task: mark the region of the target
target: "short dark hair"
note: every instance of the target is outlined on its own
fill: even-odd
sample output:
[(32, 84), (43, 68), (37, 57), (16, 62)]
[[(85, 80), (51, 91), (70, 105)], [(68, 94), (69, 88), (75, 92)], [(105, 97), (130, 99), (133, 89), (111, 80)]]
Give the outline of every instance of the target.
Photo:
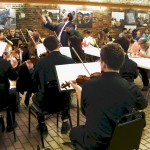
[(124, 51), (124, 52), (128, 53), (127, 52), (129, 48), (130, 43), (129, 40), (128, 41), (126, 37), (122, 37), (118, 38), (113, 42), (116, 43), (120, 44)]
[(51, 35), (47, 37), (46, 37), (43, 42), (44, 46), (50, 51), (52, 51), (58, 48), (59, 43), (58, 42), (57, 38), (55, 36)]
[(68, 16), (69, 17), (69, 21), (72, 21), (73, 20), (73, 16), (72, 13), (68, 13), (67, 17)]
[(122, 48), (119, 44), (115, 43), (110, 43), (112, 44), (109, 44), (102, 46), (100, 55), (101, 61), (103, 61), (107, 64), (108, 68), (115, 70), (119, 70), (123, 64), (124, 62), (124, 52)]
[(90, 31), (86, 29), (86, 30), (83, 31), (83, 34), (90, 34)]

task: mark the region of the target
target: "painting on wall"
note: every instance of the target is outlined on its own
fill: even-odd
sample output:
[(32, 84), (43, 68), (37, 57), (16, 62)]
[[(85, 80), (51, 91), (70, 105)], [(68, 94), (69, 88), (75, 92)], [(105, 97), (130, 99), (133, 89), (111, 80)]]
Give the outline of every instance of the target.
[(44, 9), (42, 11), (42, 16), (43, 14), (46, 18), (47, 22), (52, 23), (58, 23), (60, 19), (60, 11), (58, 10)]
[(16, 10), (14, 9), (0, 9), (0, 29), (5, 29), (16, 28)]
[(112, 12), (112, 16), (111, 23), (112, 28), (123, 28), (125, 23), (124, 22), (125, 17), (124, 16), (124, 12)]
[(138, 13), (137, 18), (137, 26), (147, 26), (147, 25), (149, 21), (149, 14), (145, 13)]
[(77, 28), (92, 28), (93, 27), (92, 24), (93, 12), (91, 11), (86, 11), (78, 10), (77, 13), (76, 20)]
[(73, 15), (73, 21), (72, 19), (73, 23), (76, 17), (76, 7), (75, 7), (72, 5), (60, 5), (60, 21), (64, 21), (62, 20), (63, 16), (63, 15), (65, 12), (70, 13)]
[(135, 10), (127, 9), (129, 10), (125, 10), (125, 24), (128, 25), (136, 25), (137, 12)]

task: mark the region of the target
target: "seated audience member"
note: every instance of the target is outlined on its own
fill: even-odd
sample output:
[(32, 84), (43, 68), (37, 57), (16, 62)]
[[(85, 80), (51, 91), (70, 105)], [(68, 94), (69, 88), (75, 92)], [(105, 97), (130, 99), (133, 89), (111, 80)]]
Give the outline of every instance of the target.
[[(140, 50), (138, 54), (140, 57), (149, 58), (150, 58), (150, 48), (149, 44), (146, 39), (142, 38), (140, 38), (138, 42), (139, 46), (140, 46)], [(139, 68), (139, 71), (142, 77), (143, 86), (142, 91), (146, 91), (150, 88), (149, 87), (148, 84), (149, 86), (149, 81), (147, 73), (148, 73), (148, 70), (141, 68)]]
[(4, 109), (2, 108), (7, 108), (7, 128), (6, 128), (8, 132), (12, 131), (13, 129), (10, 113), (10, 109), (12, 112), (12, 116), (15, 128), (17, 125), (15, 118), (15, 115), (17, 99), (17, 93), (14, 91), (10, 89), (10, 84), (9, 80), (16, 80), (17, 78), (17, 74), (15, 70), (13, 68), (14, 66), (12, 60), (11, 63), (6, 60), (2, 58), (0, 58), (0, 99), (1, 101), (0, 106), (0, 110)]
[[(84, 49), (83, 51), (82, 46), (80, 38), (79, 38), (76, 36), (72, 36), (70, 37), (68, 42), (70, 42), (68, 44), (70, 48), (70, 50), (73, 60), (77, 63), (81, 63), (80, 58), (83, 62), (87, 61), (85, 59)], [(74, 50), (71, 48), (74, 48), (76, 52), (75, 54)], [(79, 55), (80, 59), (78, 58)], [(78, 53), (78, 56), (77, 55)]]
[(137, 56), (139, 51), (139, 45), (137, 41), (133, 39), (132, 34), (128, 34), (124, 37), (128, 38), (126, 39), (129, 40), (130, 43), (128, 51), (129, 52), (131, 56)]
[(143, 32), (141, 30), (137, 30), (136, 35), (136, 37), (134, 38), (137, 42), (140, 38), (143, 38)]
[(77, 96), (80, 101), (82, 111), (86, 118), (85, 125), (81, 125), (73, 128), (70, 133), (70, 138), (73, 143), (79, 143), (84, 149), (91, 150), (106, 150), (111, 138), (116, 122), (122, 115), (127, 114), (133, 111), (133, 109), (141, 110), (147, 107), (148, 103), (144, 96), (142, 94), (140, 89), (134, 84), (127, 81), (120, 77), (119, 70), (122, 65), (124, 61), (124, 52), (120, 45), (116, 43), (111, 43), (113, 44), (108, 44), (102, 47), (100, 55), (101, 60), (100, 61), (102, 72), (102, 76), (88, 81), (81, 87), (74, 81), (69, 81), (76, 91)]
[(148, 28), (146, 29), (145, 30), (143, 34), (143, 37), (148, 41), (150, 41), (150, 33)]
[[(49, 112), (57, 112), (58, 108), (63, 106), (64, 104), (66, 109), (63, 110), (62, 115), (62, 119), (63, 123), (62, 124), (61, 133), (68, 133), (66, 132), (70, 129), (70, 125), (68, 123), (69, 108), (70, 100), (70, 95), (67, 91), (65, 94), (65, 97), (62, 97), (62, 99), (55, 99), (53, 93), (48, 93), (46, 92), (47, 90), (48, 83), (56, 83), (57, 81), (57, 77), (55, 69), (55, 65), (59, 65), (75, 63), (73, 60), (73, 59), (61, 54), (58, 47), (59, 47), (59, 43), (55, 36), (49, 36), (44, 39), (43, 43), (46, 49), (50, 54), (44, 57), (44, 56), (39, 59), (35, 65), (34, 69), (31, 61), (26, 61), (26, 64), (32, 76), (34, 81), (37, 83), (39, 91), (33, 95), (32, 99), (35, 104), (43, 110), (45, 110)], [(47, 131), (47, 128), (45, 124), (43, 123), (43, 131)], [(48, 94), (49, 94), (49, 98), (45, 98)], [(42, 118), (40, 119), (44, 122), (44, 118)]]
[(99, 48), (103, 47), (102, 46), (107, 44), (107, 39), (106, 35), (104, 31), (100, 31), (100, 33), (99, 31), (96, 39), (96, 43)]
[(104, 28), (103, 30), (106, 36), (107, 42), (106, 43), (110, 42), (114, 40), (110, 35), (109, 30), (108, 28)]
[(120, 32), (119, 37), (124, 37), (127, 33), (127, 28), (123, 28), (121, 34)]
[(136, 63), (130, 59), (129, 58), (127, 54), (127, 53), (129, 46), (129, 41), (124, 37), (120, 38), (119, 38), (114, 41), (114, 43), (116, 43), (120, 44), (124, 51), (125, 55), (125, 59), (123, 64), (121, 68), (120, 67), (120, 72), (121, 76), (130, 82), (134, 82), (134, 79), (137, 78), (138, 74), (138, 68)]
[(87, 44), (85, 45), (87, 46), (91, 46), (89, 45), (94, 46), (96, 45), (96, 40), (90, 35), (90, 31), (86, 30), (83, 31), (83, 35), (84, 39), (83, 37), (83, 43)]

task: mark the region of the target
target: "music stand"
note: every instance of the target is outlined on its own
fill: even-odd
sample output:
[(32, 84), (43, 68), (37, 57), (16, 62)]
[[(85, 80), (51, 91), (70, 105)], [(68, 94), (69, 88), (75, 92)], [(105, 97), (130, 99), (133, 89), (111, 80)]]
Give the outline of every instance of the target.
[[(77, 80), (75, 79), (79, 76), (77, 75), (84, 75), (89, 76), (88, 72), (87, 72), (82, 63), (74, 63), (76, 64), (72, 64), (56, 65), (55, 67), (57, 78), (59, 88), (60, 92), (63, 91), (67, 90), (71, 90), (74, 89), (70, 86), (71, 87), (61, 88), (62, 83), (65, 83), (67, 80), (67, 82), (71, 80)], [(91, 74), (97, 72), (101, 72), (100, 63), (101, 62), (91, 62), (89, 63), (84, 63), (84, 64), (88, 70)]]
[[(73, 87), (69, 86), (71, 87), (62, 88), (61, 85), (61, 84), (67, 82), (65, 81), (75, 80), (78, 76), (79, 75), (84, 75), (89, 76), (89, 74), (85, 68), (84, 67), (82, 63), (77, 63), (75, 64), (56, 65), (55, 67), (57, 76), (58, 84), (60, 92), (68, 90), (73, 90)], [(84, 64), (88, 70), (91, 74), (95, 72), (101, 72), (100, 62), (93, 62), (89, 63), (84, 63)], [(77, 125), (79, 125), (79, 119), (80, 113), (79, 102), (77, 99)]]

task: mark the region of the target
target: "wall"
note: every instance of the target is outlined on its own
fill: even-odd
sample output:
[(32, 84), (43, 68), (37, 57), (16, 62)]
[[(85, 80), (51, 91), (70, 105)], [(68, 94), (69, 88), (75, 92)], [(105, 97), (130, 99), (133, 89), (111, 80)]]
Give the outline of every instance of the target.
[[(15, 3), (10, 6), (14, 9), (16, 9), (16, 15), (17, 29), (21, 29), (23, 32), (24, 33), (26, 32), (26, 28), (28, 28), (37, 29), (43, 38), (49, 34), (53, 34), (53, 32), (43, 27), (43, 26), (40, 20), (39, 21), (39, 17), (35, 11), (35, 10), (48, 9), (59, 9), (59, 6), (57, 5), (48, 5), (24, 4), (15, 4)], [(94, 25), (92, 29), (88, 29), (92, 32), (93, 36), (96, 35), (97, 32), (106, 27), (110, 29), (110, 33), (112, 37), (116, 38), (121, 31), (121, 29), (112, 29), (111, 26), (111, 15), (112, 11), (126, 11), (122, 9), (121, 10), (108, 8), (105, 10), (93, 10), (93, 14), (96, 19)], [(149, 28), (150, 30), (150, 19), (147, 27), (142, 27), (138, 28), (144, 30), (145, 28)], [(25, 18), (20, 18), (19, 16), (21, 12), (25, 13)], [(81, 33), (85, 29), (78, 29)], [(85, 10), (87, 9), (84, 5), (82, 9)], [(7, 6), (9, 5), (8, 3)], [(140, 12), (142, 12), (141, 10)], [(80, 8), (81, 10), (81, 7)]]

